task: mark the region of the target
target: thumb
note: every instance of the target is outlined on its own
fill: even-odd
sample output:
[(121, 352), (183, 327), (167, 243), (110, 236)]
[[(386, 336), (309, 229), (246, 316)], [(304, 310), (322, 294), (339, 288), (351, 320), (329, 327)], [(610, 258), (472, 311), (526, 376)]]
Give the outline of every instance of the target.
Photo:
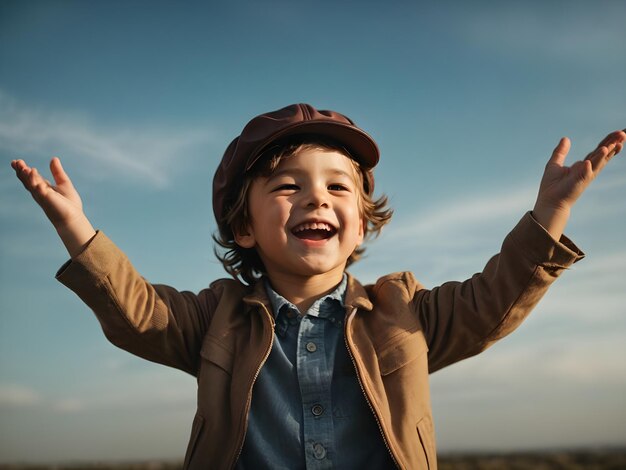
[(57, 157), (52, 157), (50, 164), (50, 169), (55, 182), (58, 186), (65, 185), (72, 185), (70, 178), (64, 170), (61, 163), (60, 159)]
[(558, 144), (554, 150), (547, 164), (555, 164), (562, 167), (564, 163), (571, 146), (571, 142), (566, 136), (560, 139)]

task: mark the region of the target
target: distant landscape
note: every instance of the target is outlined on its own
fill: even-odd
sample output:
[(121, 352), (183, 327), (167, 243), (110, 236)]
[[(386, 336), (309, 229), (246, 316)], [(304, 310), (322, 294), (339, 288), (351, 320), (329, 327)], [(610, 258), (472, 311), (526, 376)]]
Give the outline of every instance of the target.
[(618, 449), (586, 450), (561, 450), (547, 451), (482, 454), (446, 454), (439, 456), (439, 470), (532, 470), (626, 470), (626, 447)]
[[(439, 456), (439, 470), (565, 470), (626, 470), (626, 447), (616, 449), (570, 450), (498, 453), (447, 453)], [(172, 461), (149, 461), (145, 462), (120, 462), (114, 463), (108, 462), (80, 462), (60, 464), (0, 464), (0, 470), (177, 470), (182, 468), (182, 462)]]

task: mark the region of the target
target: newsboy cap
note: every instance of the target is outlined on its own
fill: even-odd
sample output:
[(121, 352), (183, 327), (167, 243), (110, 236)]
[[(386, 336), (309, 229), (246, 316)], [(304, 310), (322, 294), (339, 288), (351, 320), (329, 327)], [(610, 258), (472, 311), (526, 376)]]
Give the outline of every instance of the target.
[(228, 146), (216, 171), (213, 181), (213, 209), (218, 225), (222, 224), (228, 205), (236, 195), (244, 176), (253, 166), (266, 149), (278, 140), (298, 135), (309, 135), (329, 138), (344, 147), (353, 159), (366, 169), (374, 168), (379, 159), (379, 151), (376, 143), (368, 134), (356, 126), (353, 121), (343, 114), (328, 110), (319, 110), (308, 104), (293, 104), (275, 111), (262, 114), (249, 121), (240, 134)]

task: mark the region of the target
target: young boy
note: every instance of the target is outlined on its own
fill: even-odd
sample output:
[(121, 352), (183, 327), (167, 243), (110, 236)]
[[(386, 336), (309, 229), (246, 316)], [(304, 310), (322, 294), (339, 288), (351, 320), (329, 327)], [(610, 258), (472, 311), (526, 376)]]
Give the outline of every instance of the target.
[(80, 198), (56, 157), (51, 162), (54, 186), (19, 159), (11, 165), (53, 224), (72, 258), (58, 273), (58, 279), (76, 293), (95, 312), (109, 341), (139, 356), (180, 369), (198, 377), (198, 404), (184, 466), (191, 469), (220, 468), (436, 468), (435, 440), (429, 398), (428, 373), (478, 353), (516, 328), (562, 271), (584, 255), (562, 234), (572, 205), (609, 160), (622, 149), (626, 134), (621, 130), (608, 135), (586, 159), (564, 167), (570, 141), (562, 138), (547, 164), (533, 211), (524, 215), (482, 272), (462, 283), (450, 282), (428, 291), (409, 273), (394, 273), (381, 278), (373, 285), (363, 286), (344, 270), (361, 255), (363, 239), (378, 233), (391, 217), (385, 198), (373, 199), (373, 168), (379, 160), (378, 148), (372, 138), (342, 114), (297, 104), (253, 118), (227, 148), (213, 182), (213, 207), (218, 225), (218, 256), (234, 279), (217, 281), (197, 295), (150, 283), (141, 278), (124, 255), (102, 232), (96, 232), (82, 211)]

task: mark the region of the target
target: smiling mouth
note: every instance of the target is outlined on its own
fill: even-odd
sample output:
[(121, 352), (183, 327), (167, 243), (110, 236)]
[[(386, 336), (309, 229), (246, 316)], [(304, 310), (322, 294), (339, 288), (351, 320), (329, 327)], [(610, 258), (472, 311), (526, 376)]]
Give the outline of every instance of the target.
[(334, 227), (327, 223), (319, 222), (313, 222), (311, 223), (307, 223), (301, 224), (295, 227), (291, 232), (298, 238), (304, 240), (325, 240), (331, 238), (337, 231)]

